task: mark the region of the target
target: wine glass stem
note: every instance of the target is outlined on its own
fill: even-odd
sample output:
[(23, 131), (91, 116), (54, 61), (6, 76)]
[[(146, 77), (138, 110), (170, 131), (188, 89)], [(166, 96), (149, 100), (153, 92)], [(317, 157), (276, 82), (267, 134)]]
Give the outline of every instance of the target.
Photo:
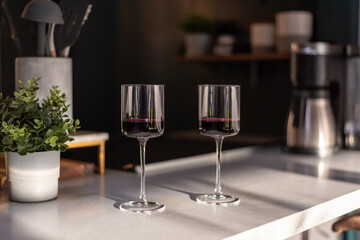
[(220, 195), (222, 194), (221, 187), (221, 166), (220, 168), (221, 160), (221, 155), (223, 139), (225, 138), (221, 137), (215, 137), (216, 149), (216, 153), (217, 157), (216, 162), (216, 180), (214, 192), (216, 195)]
[(139, 201), (145, 203), (147, 202), (145, 192), (145, 164), (146, 146), (147, 138), (139, 138), (138, 141), (139, 141), (140, 149), (140, 159), (141, 173), (140, 192)]

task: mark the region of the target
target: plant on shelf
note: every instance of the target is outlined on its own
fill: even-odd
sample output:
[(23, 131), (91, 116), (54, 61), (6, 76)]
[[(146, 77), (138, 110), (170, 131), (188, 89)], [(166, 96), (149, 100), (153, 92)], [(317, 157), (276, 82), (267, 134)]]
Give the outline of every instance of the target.
[(207, 18), (199, 15), (192, 15), (187, 17), (181, 22), (180, 26), (183, 31), (187, 33), (200, 33), (198, 32), (211, 34), (214, 32), (215, 28), (215, 24)]
[(211, 43), (211, 34), (213, 34), (215, 30), (215, 25), (212, 21), (205, 17), (198, 15), (187, 16), (180, 24), (180, 28), (185, 32), (184, 40), (185, 46), (185, 56), (199, 56), (203, 55), (207, 53), (210, 47)]
[[(19, 91), (14, 93), (14, 97), (8, 97), (4, 98), (0, 92), (0, 115), (1, 119), (0, 134), (0, 153), (7, 153), (8, 174), (10, 183), (10, 198), (17, 201), (41, 201), (50, 199), (57, 196), (57, 184), (59, 173), (60, 151), (65, 151), (67, 147), (66, 142), (74, 140), (69, 136), (75, 134), (76, 129), (80, 128), (80, 124), (79, 120), (69, 119), (66, 113), (69, 107), (66, 103), (66, 96), (57, 86), (53, 86), (50, 90), (50, 95), (40, 104), (36, 94), (38, 89), (38, 79), (33, 79), (28, 81), (28, 87), (19, 80)], [(22, 191), (19, 182), (29, 180), (28, 185), (22, 186), (28, 190)], [(50, 181), (53, 181), (52, 192), (47, 194), (45, 190), (50, 187)], [(31, 187), (38, 188), (33, 197), (29, 192)], [(47, 182), (39, 185), (34, 185), (38, 182)], [(54, 195), (54, 188), (56, 184), (56, 195)]]

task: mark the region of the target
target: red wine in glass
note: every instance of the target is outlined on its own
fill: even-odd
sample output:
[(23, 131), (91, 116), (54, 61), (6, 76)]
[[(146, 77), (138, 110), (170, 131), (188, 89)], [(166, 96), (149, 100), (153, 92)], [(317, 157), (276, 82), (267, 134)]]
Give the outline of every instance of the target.
[(202, 118), (199, 122), (199, 129), (201, 134), (207, 136), (218, 136), (227, 137), (236, 135), (240, 130), (240, 120), (235, 120), (227, 118)]
[(119, 207), (121, 211), (139, 213), (147, 213), (160, 212), (165, 209), (165, 205), (159, 202), (147, 200), (145, 192), (145, 170), (146, 144), (148, 139), (161, 136), (164, 132), (164, 85), (142, 84), (121, 84), (121, 132), (127, 137), (138, 139), (140, 151), (140, 192), (138, 200), (133, 200), (122, 203)]
[(143, 118), (127, 118), (122, 121), (122, 132), (125, 136), (133, 138), (151, 138), (158, 137), (162, 135), (164, 131), (164, 122), (162, 119), (161, 121), (157, 121), (153, 119)]
[(230, 195), (223, 194), (221, 186), (221, 174), (220, 169), (222, 145), (224, 138), (234, 136), (240, 131), (240, 85), (212, 85), (206, 84), (198, 86), (199, 100), (198, 104), (199, 116), (199, 130), (202, 135), (213, 137), (216, 144), (216, 176), (214, 192), (210, 194), (199, 195), (196, 199), (198, 203), (212, 205), (223, 205), (223, 206), (239, 204), (240, 200), (238, 197)]

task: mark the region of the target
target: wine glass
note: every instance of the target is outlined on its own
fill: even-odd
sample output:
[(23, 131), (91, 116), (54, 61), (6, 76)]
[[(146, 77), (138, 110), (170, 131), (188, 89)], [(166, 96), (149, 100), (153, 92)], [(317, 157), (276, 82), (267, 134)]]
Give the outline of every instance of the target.
[(199, 130), (202, 135), (213, 137), (215, 139), (216, 147), (216, 153), (217, 157), (216, 162), (216, 181), (214, 193), (212, 194), (201, 195), (197, 197), (197, 202), (202, 204), (221, 205), (238, 204), (240, 201), (238, 197), (223, 194), (221, 186), (220, 165), (222, 145), (224, 138), (238, 134), (240, 127), (240, 85), (198, 85), (199, 97)]
[(140, 156), (141, 174), (140, 193), (139, 200), (122, 203), (120, 209), (128, 212), (149, 213), (165, 210), (165, 205), (161, 203), (155, 202), (147, 201), (145, 193), (145, 164), (146, 144), (148, 139), (158, 137), (162, 135), (164, 131), (164, 85), (132, 84), (121, 85), (121, 126), (122, 132), (125, 136), (138, 139), (140, 147)]

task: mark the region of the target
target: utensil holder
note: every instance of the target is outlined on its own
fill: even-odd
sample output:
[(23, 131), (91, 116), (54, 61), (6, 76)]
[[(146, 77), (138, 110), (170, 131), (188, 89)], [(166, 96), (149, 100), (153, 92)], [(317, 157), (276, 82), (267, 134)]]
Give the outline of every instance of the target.
[(72, 58), (48, 57), (20, 57), (15, 59), (15, 87), (17, 91), (19, 88), (18, 80), (25, 82), (30, 79), (35, 78), (41, 78), (39, 82), (39, 90), (36, 92), (40, 102), (51, 94), (49, 92), (53, 85), (58, 85), (61, 92), (66, 94), (67, 99), (67, 103), (70, 104), (67, 114), (71, 119), (73, 115), (73, 105), (72, 70)]

